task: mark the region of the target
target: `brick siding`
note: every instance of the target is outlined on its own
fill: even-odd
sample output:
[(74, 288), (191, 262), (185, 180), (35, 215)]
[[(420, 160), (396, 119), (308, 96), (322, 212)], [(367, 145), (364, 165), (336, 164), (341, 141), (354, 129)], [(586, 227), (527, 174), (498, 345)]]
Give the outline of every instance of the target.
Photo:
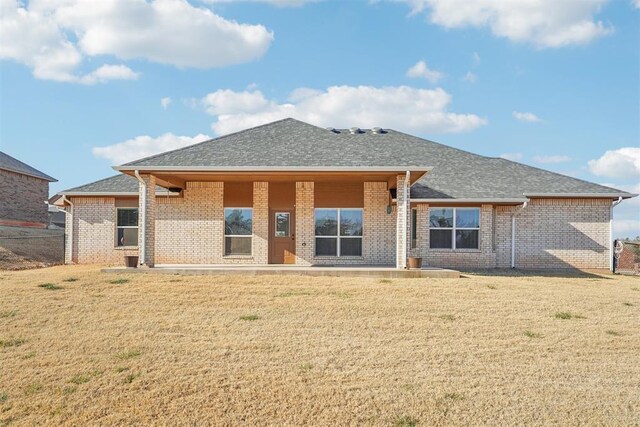
[(23, 221), (44, 224), (48, 224), (48, 216), (47, 207), (45, 203), (49, 196), (49, 182), (45, 180), (26, 175), (0, 169), (0, 216), (0, 220)]

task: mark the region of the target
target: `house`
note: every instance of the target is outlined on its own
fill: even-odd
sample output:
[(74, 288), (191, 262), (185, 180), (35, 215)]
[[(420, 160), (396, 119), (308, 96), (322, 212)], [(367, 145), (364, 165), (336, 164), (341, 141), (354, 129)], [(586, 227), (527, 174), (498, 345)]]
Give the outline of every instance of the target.
[(46, 227), (48, 223), (48, 209), (45, 203), (49, 197), (49, 183), (57, 180), (30, 166), (0, 151), (0, 225), (19, 226)]
[(613, 203), (635, 195), (503, 159), (477, 155), (389, 129), (325, 129), (292, 119), (285, 119), (114, 167), (121, 174), (62, 192), (60, 202), (68, 210), (66, 263), (122, 264), (122, 254), (138, 254), (140, 265), (151, 267), (169, 264), (205, 264), (390, 265), (405, 269), (408, 256), (421, 256), (429, 266), (464, 268), (611, 268), (611, 221)]

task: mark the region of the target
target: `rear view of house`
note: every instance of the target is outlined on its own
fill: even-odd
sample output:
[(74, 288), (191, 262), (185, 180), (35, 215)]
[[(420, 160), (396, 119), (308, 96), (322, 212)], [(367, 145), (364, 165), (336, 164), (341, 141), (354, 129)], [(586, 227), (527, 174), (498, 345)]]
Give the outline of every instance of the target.
[(48, 209), (45, 203), (49, 197), (49, 183), (57, 180), (30, 166), (0, 151), (0, 225), (46, 227), (49, 221)]
[(292, 119), (285, 119), (115, 167), (117, 176), (61, 192), (60, 202), (67, 210), (67, 263), (121, 264), (124, 253), (139, 255), (140, 265), (151, 267), (167, 264), (216, 264), (391, 265), (405, 269), (408, 255), (421, 256), (429, 266), (463, 268), (611, 268), (611, 227), (612, 203), (635, 195), (502, 159), (480, 156), (389, 129), (324, 129)]

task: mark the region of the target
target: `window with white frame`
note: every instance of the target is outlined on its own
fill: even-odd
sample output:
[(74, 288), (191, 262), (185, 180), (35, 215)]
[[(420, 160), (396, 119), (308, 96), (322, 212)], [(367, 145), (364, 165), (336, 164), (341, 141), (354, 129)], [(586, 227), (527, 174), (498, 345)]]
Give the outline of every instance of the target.
[(225, 255), (251, 255), (252, 251), (252, 230), (253, 208), (225, 208)]
[(117, 236), (116, 241), (118, 247), (138, 246), (138, 208), (116, 208), (116, 230)]
[(430, 248), (435, 249), (479, 249), (480, 208), (430, 208)]
[(362, 256), (363, 220), (363, 210), (350, 208), (320, 208), (315, 210), (315, 252), (316, 256)]

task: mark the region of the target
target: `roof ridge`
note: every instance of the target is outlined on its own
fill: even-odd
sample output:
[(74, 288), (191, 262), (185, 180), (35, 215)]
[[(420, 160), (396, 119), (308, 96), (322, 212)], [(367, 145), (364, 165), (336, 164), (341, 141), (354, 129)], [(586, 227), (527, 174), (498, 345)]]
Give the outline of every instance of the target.
[[(308, 124), (299, 120), (289, 117), (286, 118), (244, 129), (234, 132), (219, 136), (194, 144), (172, 150), (166, 151), (153, 155), (131, 161), (117, 166), (133, 166), (133, 164), (139, 162), (152, 159), (161, 156), (171, 153), (176, 152), (198, 146), (203, 144), (221, 140), (225, 138), (271, 125), (278, 123), (292, 120), (301, 123)], [(309, 126), (317, 127), (313, 125)]]
[(7, 152), (0, 151), (0, 155), (1, 155), (4, 156), (12, 161), (17, 162), (22, 169), (18, 168), (11, 167), (11, 164), (6, 165), (0, 164), (0, 169), (2, 169), (19, 174), (31, 176), (51, 182), (57, 182), (58, 180), (28, 164), (6, 153)]

